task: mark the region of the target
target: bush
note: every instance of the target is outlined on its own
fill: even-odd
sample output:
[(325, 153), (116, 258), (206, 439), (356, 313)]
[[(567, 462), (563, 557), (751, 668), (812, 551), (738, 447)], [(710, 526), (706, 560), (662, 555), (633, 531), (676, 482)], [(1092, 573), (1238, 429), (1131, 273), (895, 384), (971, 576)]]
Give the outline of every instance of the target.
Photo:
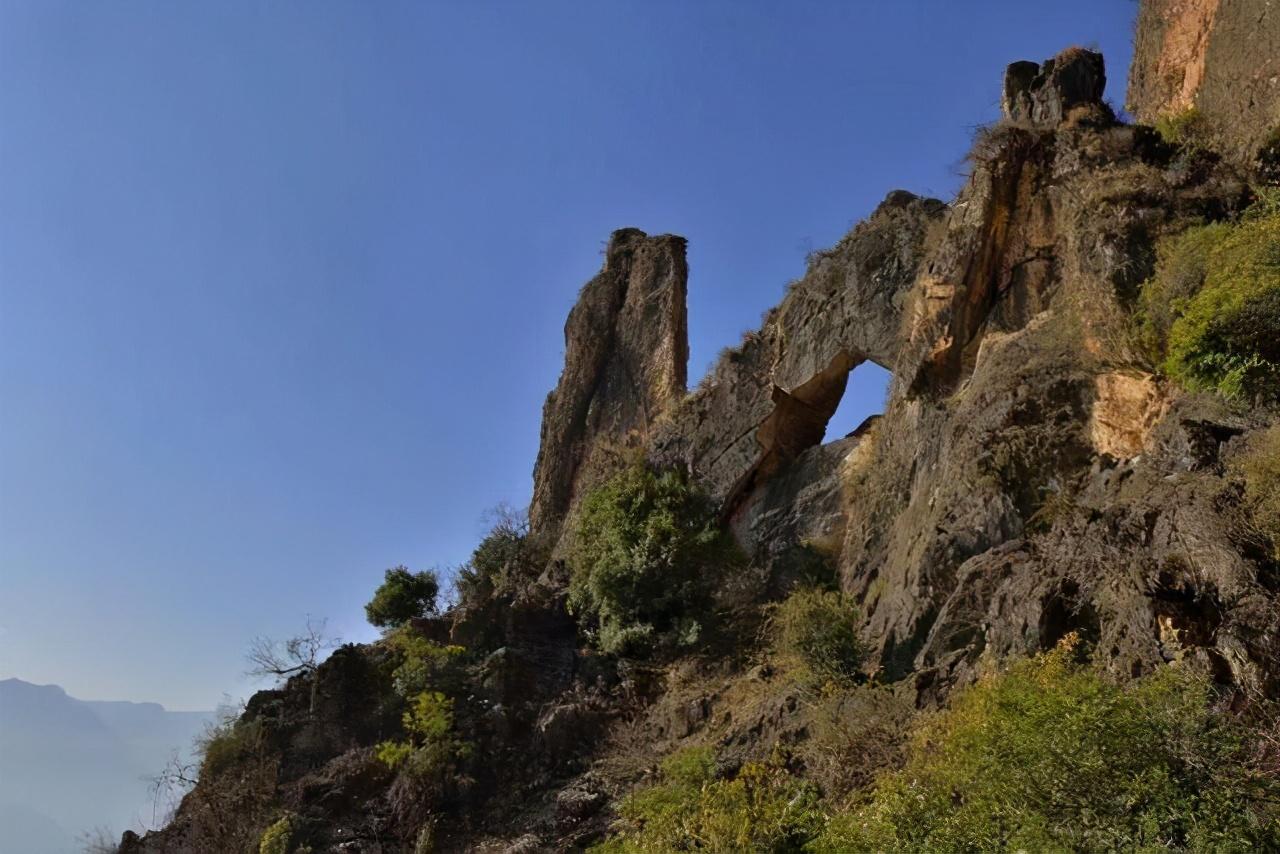
[(812, 680), (822, 683), (848, 681), (854, 678), (865, 655), (858, 634), (859, 613), (853, 600), (842, 593), (810, 587), (796, 590), (776, 608), (772, 622), (779, 654), (796, 661)]
[(1271, 543), (1274, 558), (1280, 561), (1280, 425), (1276, 425), (1263, 432), (1252, 440), (1248, 449), (1235, 464), (1237, 471), (1243, 475), (1245, 483), (1245, 503), (1254, 529)]
[(392, 673), (392, 683), (397, 695), (407, 699), (429, 689), (453, 689), (459, 687), (463, 676), (461, 669), (465, 648), (455, 645), (442, 645), (425, 637), (407, 625), (391, 632), (387, 637), (388, 644), (397, 656), (397, 663)]
[(777, 763), (744, 765), (733, 779), (714, 779), (715, 757), (709, 748), (692, 748), (672, 754), (661, 765), (661, 783), (628, 796), (618, 808), (625, 828), (593, 850), (609, 853), (694, 850), (721, 852), (754, 851), (771, 852), (798, 851), (821, 830), (824, 819), (815, 787), (790, 775)]
[(257, 719), (248, 720), (238, 719), (228, 710), (217, 722), (210, 725), (196, 741), (197, 754), (201, 757), (200, 774), (201, 779), (207, 779), (218, 775), (245, 759), (259, 757), (265, 746), (265, 732), (261, 721)]
[(1275, 397), (1280, 389), (1280, 209), (1266, 195), (1240, 221), (1197, 227), (1161, 242), (1158, 248), (1156, 274), (1144, 285), (1142, 297), (1144, 339), (1156, 358), (1163, 361), (1166, 372), (1189, 387), (1215, 390), (1229, 398)]
[(603, 652), (634, 655), (649, 650), (656, 641), (686, 645), (697, 641), (709, 608), (710, 591), (720, 570), (734, 558), (733, 542), (719, 529), (712, 501), (693, 487), (681, 473), (672, 471), (659, 473), (636, 461), (585, 497), (581, 503), (570, 556), (571, 575), (569, 609), (595, 622), (594, 641)]
[(914, 738), (905, 769), (885, 778), (847, 814), (833, 819), (812, 850), (823, 852), (870, 851), (1067, 851), (1156, 850), (1235, 851), (1276, 850), (1280, 843), (1280, 782), (1249, 768), (1242, 732), (1225, 714), (1215, 711), (1207, 679), (1171, 666), (1124, 688), (1073, 662), (1075, 639), (1069, 637), (1056, 651), (1016, 665), (1003, 676), (986, 679), (955, 697), (950, 709), (927, 719)]
[(373, 625), (380, 628), (393, 628), (401, 626), (413, 619), (434, 614), (437, 610), (436, 598), (439, 592), (439, 583), (435, 573), (431, 571), (412, 573), (403, 565), (386, 570), (384, 581), (375, 592), (373, 599), (365, 606), (367, 619)]
[(376, 746), (376, 757), (391, 769), (403, 769), (413, 777), (422, 779), (440, 776), (455, 762), (470, 755), (470, 745), (458, 737), (454, 729), (453, 701), (441, 692), (423, 691), (413, 698), (410, 709), (403, 714), (402, 722), (408, 738), (403, 741), (385, 741)]
[(266, 829), (260, 839), (258, 849), (260, 854), (291, 854), (290, 843), (297, 824), (297, 818), (294, 814), (286, 812), (275, 822)]
[(1206, 133), (1206, 123), (1198, 109), (1193, 106), (1179, 112), (1167, 114), (1158, 118), (1155, 124), (1155, 130), (1166, 143), (1181, 147), (1199, 148)]
[(538, 557), (530, 544), (527, 515), (504, 506), (493, 509), (494, 524), (490, 531), (475, 549), (469, 561), (458, 569), (454, 580), (459, 602), (463, 604), (480, 601), (508, 588), (514, 578), (527, 570), (537, 571)]
[(1212, 223), (1207, 225), (1193, 226), (1174, 236), (1161, 240), (1157, 245), (1157, 257), (1154, 275), (1143, 287), (1140, 297), (1140, 310), (1143, 343), (1155, 362), (1164, 360), (1170, 330), (1186, 304), (1203, 286), (1206, 278), (1211, 250), (1230, 234), (1232, 226), (1227, 223)]

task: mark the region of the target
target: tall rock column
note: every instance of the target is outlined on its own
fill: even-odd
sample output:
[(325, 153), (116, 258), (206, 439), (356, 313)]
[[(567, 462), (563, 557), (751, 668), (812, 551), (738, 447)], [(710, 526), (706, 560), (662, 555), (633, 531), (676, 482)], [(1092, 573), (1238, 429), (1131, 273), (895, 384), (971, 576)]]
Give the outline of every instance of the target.
[(557, 385), (544, 404), (540, 446), (534, 473), (534, 490), (530, 510), (530, 528), (534, 534), (554, 543), (569, 511), (585, 489), (607, 473), (603, 450), (621, 444), (643, 444), (656, 417), (685, 396), (688, 358), (686, 240), (674, 235), (651, 236), (629, 227), (612, 233), (602, 270), (584, 286), (565, 326), (565, 366)]

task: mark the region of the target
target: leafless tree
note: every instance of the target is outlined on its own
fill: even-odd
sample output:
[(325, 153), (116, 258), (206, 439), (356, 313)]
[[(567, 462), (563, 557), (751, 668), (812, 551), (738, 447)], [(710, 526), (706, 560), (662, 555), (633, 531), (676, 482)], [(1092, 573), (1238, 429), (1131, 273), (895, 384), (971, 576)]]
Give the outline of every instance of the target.
[[(308, 617), (304, 632), (280, 642), (260, 635), (252, 640), (246, 657), (250, 667), (246, 675), (259, 678), (271, 677), (281, 683), (294, 676), (312, 677), (325, 653), (334, 649), (341, 643), (340, 638), (328, 635), (326, 631), (327, 620), (318, 620)], [(316, 680), (311, 677), (310, 713), (314, 714), (316, 695)]]
[(81, 833), (77, 839), (83, 854), (116, 854), (119, 846), (109, 829), (102, 827), (97, 827), (92, 830)]

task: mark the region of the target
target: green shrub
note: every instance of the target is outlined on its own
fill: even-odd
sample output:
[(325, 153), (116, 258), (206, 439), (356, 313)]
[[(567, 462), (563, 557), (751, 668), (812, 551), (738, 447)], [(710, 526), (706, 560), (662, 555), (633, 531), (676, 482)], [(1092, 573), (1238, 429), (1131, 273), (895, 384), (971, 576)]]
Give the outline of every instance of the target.
[(570, 557), (571, 576), (569, 608), (594, 623), (594, 642), (605, 653), (641, 654), (659, 642), (686, 645), (696, 641), (709, 611), (709, 597), (718, 572), (734, 558), (733, 544), (718, 526), (713, 503), (691, 485), (683, 474), (672, 471), (658, 473), (635, 461), (581, 501)]
[(1158, 118), (1155, 124), (1155, 130), (1166, 143), (1182, 147), (1198, 148), (1202, 145), (1206, 130), (1205, 120), (1197, 108), (1193, 106), (1179, 112), (1167, 114)]
[(957, 695), (949, 709), (927, 719), (916, 734), (905, 769), (884, 778), (849, 813), (833, 819), (812, 850), (821, 852), (1012, 851), (1238, 851), (1275, 850), (1280, 846), (1280, 781), (1250, 769), (1242, 731), (1225, 715), (1214, 710), (1208, 681), (1186, 670), (1171, 667), (1121, 688), (1074, 661), (1073, 637), (1055, 651), (1015, 666), (1002, 676), (987, 679)]
[(473, 552), (469, 561), (458, 569), (454, 579), (459, 602), (464, 604), (479, 601), (510, 588), (513, 582), (523, 576), (540, 571), (547, 557), (531, 543), (526, 513), (502, 505), (491, 511), (493, 526)]
[(265, 830), (260, 839), (258, 849), (260, 854), (291, 854), (290, 843), (297, 826), (297, 817), (292, 813), (287, 812)]
[(1161, 360), (1167, 373), (1191, 388), (1214, 389), (1229, 398), (1275, 397), (1280, 389), (1280, 210), (1266, 194), (1240, 221), (1195, 227), (1158, 245), (1156, 274), (1142, 288), (1143, 338), (1157, 360)]
[(1155, 361), (1163, 361), (1171, 328), (1188, 301), (1203, 287), (1206, 278), (1211, 250), (1230, 234), (1232, 227), (1229, 223), (1212, 223), (1191, 227), (1174, 236), (1161, 240), (1157, 245), (1157, 257), (1154, 275), (1143, 287), (1140, 297), (1140, 310), (1143, 343)]
[(797, 852), (820, 831), (824, 820), (816, 788), (784, 771), (777, 763), (744, 765), (732, 779), (715, 779), (714, 754), (707, 748), (693, 748), (675, 753), (663, 762), (660, 783), (629, 795), (618, 808), (625, 828), (593, 850), (612, 853), (698, 850), (713, 852)]
[(1248, 449), (1234, 465), (1245, 480), (1245, 503), (1254, 529), (1271, 543), (1275, 560), (1280, 560), (1280, 425), (1275, 425), (1252, 439)]
[(262, 722), (257, 719), (249, 720), (237, 719), (229, 713), (225, 717), (208, 727), (196, 742), (197, 752), (201, 758), (200, 777), (204, 779), (216, 776), (242, 761), (260, 755), (265, 745), (265, 732)]
[(839, 592), (808, 587), (795, 591), (777, 607), (772, 620), (778, 653), (797, 662), (812, 680), (820, 683), (848, 681), (855, 677), (864, 656), (864, 651), (858, 633), (859, 613), (853, 599)]
[(1172, 375), (1196, 387), (1216, 388), (1230, 398), (1280, 390), (1280, 213), (1242, 219), (1209, 253), (1204, 286), (1187, 304), (1170, 330), (1167, 368)]
[(385, 741), (376, 746), (377, 758), (392, 769), (402, 769), (418, 779), (439, 776), (457, 761), (470, 755), (471, 746), (456, 735), (454, 727), (453, 701), (441, 692), (423, 691), (413, 698), (411, 706), (403, 715), (402, 722), (408, 739), (402, 741)]
[(373, 599), (365, 606), (367, 619), (372, 625), (382, 628), (396, 628), (414, 619), (435, 613), (437, 609), (436, 599), (439, 592), (439, 583), (434, 571), (412, 573), (403, 565), (385, 571), (384, 581), (375, 592)]

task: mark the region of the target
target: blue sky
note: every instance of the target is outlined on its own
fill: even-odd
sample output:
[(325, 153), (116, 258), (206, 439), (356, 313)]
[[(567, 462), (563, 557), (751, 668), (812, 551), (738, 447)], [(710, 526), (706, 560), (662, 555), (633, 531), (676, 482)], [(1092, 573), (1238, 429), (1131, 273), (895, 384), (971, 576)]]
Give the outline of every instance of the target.
[[(211, 708), (224, 693), (245, 694), (243, 648), (254, 634), (285, 635), (316, 614), (347, 640), (372, 638), (361, 609), (386, 566), (447, 567), (464, 560), (482, 533), (485, 508), (528, 501), (542, 400), (561, 370), (563, 320), (612, 229), (629, 225), (689, 238), (691, 383), (801, 275), (805, 252), (830, 245), (894, 187), (951, 197), (974, 126), (996, 118), (1002, 67), (1016, 58), (1042, 59), (1075, 42), (1102, 48), (1111, 70), (1110, 97), (1121, 103), (1135, 4), (1115, 0), (970, 2), (318, 2), (118, 3), (0, 2), (0, 675), (61, 684), (77, 697), (155, 700), (176, 708)], [(850, 422), (879, 407), (884, 387), (860, 373), (848, 396)]]

